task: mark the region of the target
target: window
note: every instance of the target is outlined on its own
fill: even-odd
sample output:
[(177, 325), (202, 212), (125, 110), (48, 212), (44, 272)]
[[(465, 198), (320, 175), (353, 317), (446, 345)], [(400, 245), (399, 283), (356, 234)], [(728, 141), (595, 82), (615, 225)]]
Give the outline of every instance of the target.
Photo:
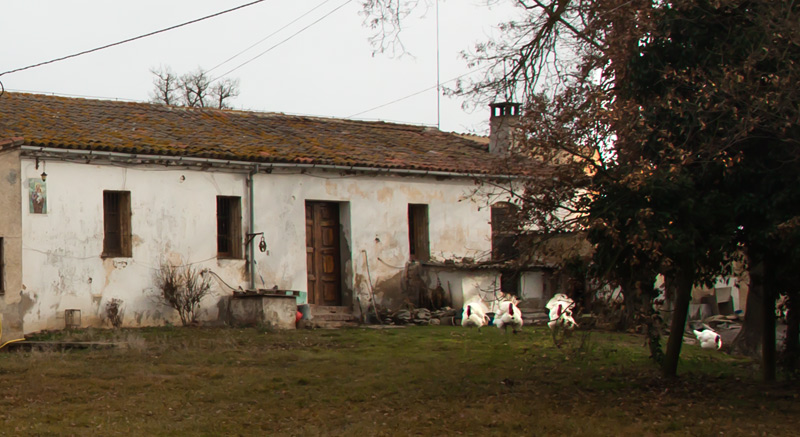
[(4, 278), (4, 269), (5, 265), (4, 252), (4, 241), (2, 237), (0, 237), (0, 295), (5, 295)]
[(519, 255), (519, 251), (516, 245), (517, 240), (516, 221), (517, 207), (512, 204), (504, 202), (495, 203), (491, 208), (492, 246), (492, 260), (497, 261), (503, 261), (515, 258)]
[(519, 296), (520, 274), (516, 271), (505, 271), (501, 273), (500, 280), (500, 289), (503, 293), (512, 295)]
[(428, 205), (420, 204), (408, 204), (408, 211), (409, 236), (410, 252), (410, 260), (427, 261), (430, 259), (429, 236), (428, 215)]
[(131, 204), (129, 191), (103, 191), (104, 217), (104, 230), (103, 257), (132, 257), (131, 232)]
[(217, 196), (217, 232), (218, 258), (231, 258), (238, 259), (242, 258), (241, 227), (241, 197)]

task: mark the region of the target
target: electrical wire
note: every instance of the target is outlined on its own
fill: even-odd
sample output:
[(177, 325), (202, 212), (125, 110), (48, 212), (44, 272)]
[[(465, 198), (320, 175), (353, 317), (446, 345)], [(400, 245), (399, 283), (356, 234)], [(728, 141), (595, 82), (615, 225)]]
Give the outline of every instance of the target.
[(76, 57), (95, 52), (109, 48), (127, 43), (172, 30), (212, 18), (254, 5), (267, 0), (255, 0), (255, 1), (232, 8), (196, 19), (155, 31), (120, 41), (84, 51), (43, 62), (7, 71), (0, 73), (0, 76), (34, 68)]
[(352, 0), (348, 0), (343, 3), (320, 18), (308, 25), (266, 50), (228, 71), (212, 79), (211, 82), (214, 82), (222, 78), (244, 66), (264, 55), (298, 35), (331, 15), (346, 5), (352, 2)]
[(201, 271), (201, 274), (205, 272), (206, 273), (210, 274), (213, 276), (220, 282), (233, 291), (241, 291), (242, 287), (235, 288), (230, 285), (215, 272), (209, 269), (205, 269)]
[(290, 26), (308, 15), (319, 8), (333, 0), (324, 0), (324, 1), (293, 20), (287, 24), (275, 31), (253, 44), (241, 51), (218, 64), (210, 69), (205, 72), (209, 73), (211, 72), (241, 55), (256, 46), (282, 31)]
[(440, 84), (435, 85), (416, 92), (411, 94), (389, 102), (345, 117), (347, 119), (348, 119), (388, 106), (418, 95), (434, 89), (438, 89), (442, 84), (446, 84), (457, 80), (476, 72), (487, 69), (492, 67), (497, 64), (492, 65), (487, 65), (467, 72), (459, 76), (450, 79)]

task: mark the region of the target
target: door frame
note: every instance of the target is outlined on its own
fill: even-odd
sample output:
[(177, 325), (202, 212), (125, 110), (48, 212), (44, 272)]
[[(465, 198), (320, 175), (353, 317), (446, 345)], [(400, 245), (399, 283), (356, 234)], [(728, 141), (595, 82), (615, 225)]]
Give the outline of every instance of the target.
[[(343, 302), (342, 243), (341, 220), (340, 213), (341, 206), (339, 202), (306, 200), (305, 205), (306, 261), (307, 287), (307, 295), (308, 303), (313, 305), (340, 306)], [(326, 265), (330, 266), (329, 271), (325, 271)], [(325, 219), (326, 209), (329, 214)], [(324, 242), (330, 240), (330, 245)], [(332, 288), (325, 289), (326, 285)]]

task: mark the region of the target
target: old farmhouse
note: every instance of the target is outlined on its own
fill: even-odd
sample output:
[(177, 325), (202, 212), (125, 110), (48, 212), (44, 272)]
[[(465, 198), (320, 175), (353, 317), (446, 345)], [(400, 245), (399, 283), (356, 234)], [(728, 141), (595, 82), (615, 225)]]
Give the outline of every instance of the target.
[[(517, 115), (518, 106), (493, 104), (491, 144), (426, 127), (264, 113), (179, 107), (13, 93), (0, 97), (0, 308), (4, 338), (47, 329), (61, 329), (70, 323), (85, 326), (103, 326), (107, 301), (121, 299), (125, 327), (176, 323), (176, 313), (158, 300), (153, 277), (163, 263), (191, 265), (215, 275), (212, 293), (202, 301), (200, 321), (221, 321), (235, 290), (287, 290), (312, 305), (350, 308), (358, 315), (373, 301), (388, 308), (415, 300), (404, 285), (411, 260), (427, 265), (421, 277), (428, 286), (443, 284), (452, 305), (459, 306), (468, 295), (500, 286), (503, 271), (487, 263), (501, 235), (492, 227), (493, 203), (501, 198), (482, 192), (481, 181), (527, 177), (524, 169), (507, 162), (508, 119)], [(539, 300), (546, 294), (543, 273), (534, 270), (514, 276), (513, 291)]]

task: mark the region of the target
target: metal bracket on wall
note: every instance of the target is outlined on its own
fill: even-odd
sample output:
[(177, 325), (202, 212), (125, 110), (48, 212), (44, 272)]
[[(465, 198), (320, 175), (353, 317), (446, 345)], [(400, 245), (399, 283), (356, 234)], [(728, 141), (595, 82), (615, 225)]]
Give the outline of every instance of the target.
[(267, 245), (265, 241), (264, 232), (259, 232), (257, 233), (247, 233), (247, 240), (245, 246), (246, 248), (252, 243), (256, 236), (261, 235), (261, 238), (258, 246), (260, 251), (264, 254), (267, 250)]

